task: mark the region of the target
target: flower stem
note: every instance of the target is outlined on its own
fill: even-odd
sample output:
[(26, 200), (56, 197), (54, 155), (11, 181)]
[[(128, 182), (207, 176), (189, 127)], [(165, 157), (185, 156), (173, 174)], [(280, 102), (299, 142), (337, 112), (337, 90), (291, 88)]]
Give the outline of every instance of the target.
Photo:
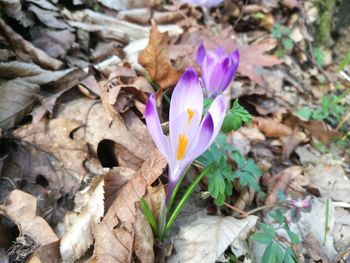
[(186, 191), (184, 195), (182, 197), (174, 211), (171, 215), (166, 225), (165, 230), (166, 231), (163, 231), (160, 238), (161, 238), (162, 241), (167, 232), (171, 227), (175, 221), (175, 220), (181, 211), (191, 195), (195, 189), (198, 185), (201, 180), (204, 176), (209, 170), (213, 166), (209, 165), (206, 169), (202, 171), (200, 175), (195, 179)]

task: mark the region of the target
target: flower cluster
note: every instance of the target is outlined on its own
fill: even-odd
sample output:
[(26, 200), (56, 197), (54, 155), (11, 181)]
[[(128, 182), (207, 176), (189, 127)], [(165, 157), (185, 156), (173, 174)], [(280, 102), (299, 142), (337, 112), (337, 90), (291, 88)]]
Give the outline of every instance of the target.
[(201, 45), (197, 53), (197, 63), (202, 64), (202, 79), (208, 94), (213, 100), (208, 110), (203, 115), (204, 97), (202, 87), (199, 79), (196, 73), (192, 68), (188, 68), (182, 76), (176, 86), (173, 92), (170, 105), (169, 122), (169, 136), (164, 136), (156, 107), (155, 93), (150, 96), (146, 106), (145, 115), (146, 123), (149, 131), (157, 147), (167, 160), (169, 169), (169, 184), (166, 199), (166, 206), (168, 204), (174, 189), (179, 182), (188, 166), (209, 147), (219, 132), (225, 116), (226, 110), (226, 105), (224, 96), (220, 94), (226, 89), (232, 80), (237, 69), (238, 63), (238, 52), (235, 52), (231, 55), (227, 55), (222, 49), (218, 49), (214, 52), (206, 53), (203, 45)]

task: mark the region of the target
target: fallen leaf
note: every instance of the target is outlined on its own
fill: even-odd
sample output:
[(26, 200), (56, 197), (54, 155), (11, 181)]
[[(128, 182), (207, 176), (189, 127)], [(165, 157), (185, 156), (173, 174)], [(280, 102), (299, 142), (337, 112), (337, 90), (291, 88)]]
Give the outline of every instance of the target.
[(108, 210), (113, 203), (122, 188), (132, 177), (135, 173), (135, 171), (128, 168), (120, 167), (115, 167), (105, 174), (104, 179), (105, 183), (104, 184), (105, 197), (104, 195), (105, 203), (105, 211), (109, 211)]
[(32, 61), (40, 66), (44, 68), (56, 70), (61, 68), (64, 64), (62, 62), (51, 57), (41, 50), (35, 47), (21, 36), (17, 33), (10, 27), (0, 18), (0, 33), (9, 43), (12, 49), (18, 57), (24, 61), (30, 62)]
[(80, 258), (83, 255), (93, 242), (92, 230), (100, 221), (104, 213), (104, 181), (102, 177), (95, 177), (87, 188), (77, 193), (75, 197), (75, 211), (65, 218), (64, 222), (65, 232), (63, 235), (60, 245), (60, 252), (63, 262), (73, 262)]
[(46, 10), (41, 8), (36, 5), (29, 5), (28, 10), (34, 13), (40, 22), (44, 24), (46, 26), (50, 28), (59, 29), (69, 29), (70, 27), (62, 18), (59, 12), (51, 10)]
[(69, 70), (55, 71), (45, 71), (40, 74), (21, 78), (17, 78), (0, 84), (0, 128), (5, 129), (11, 128), (18, 124), (26, 114), (30, 112), (34, 105), (37, 99), (34, 95), (39, 93), (40, 85), (42, 85), (50, 83), (54, 83), (59, 87), (58, 81), (63, 77), (69, 74), (73, 69), (67, 69)]
[(40, 74), (46, 72), (46, 71), (35, 64), (22, 62), (18, 61), (11, 61), (9, 62), (4, 62), (0, 63), (0, 76), (1, 78), (10, 79), (14, 78), (19, 77), (31, 76)]
[(336, 201), (350, 202), (349, 190), (350, 184), (350, 180), (346, 174), (343, 168), (339, 165), (334, 165), (322, 163), (322, 160), (318, 159), (318, 164), (314, 166), (313, 165), (306, 168), (304, 172), (305, 176), (310, 180), (311, 187), (315, 187), (321, 192), (321, 196), (325, 198), (331, 198)]
[(61, 30), (54, 30), (41, 27), (35, 27), (30, 30), (30, 34), (33, 40), (33, 44), (44, 51), (50, 56), (54, 58), (64, 58), (69, 50), (72, 48), (75, 42), (75, 35), (71, 31), (67, 29)]
[(253, 118), (253, 122), (257, 123), (259, 129), (265, 136), (269, 137), (278, 138), (284, 136), (290, 136), (292, 133), (292, 129), (288, 126), (278, 122), (275, 120), (270, 118), (254, 117)]
[(1, 3), (2, 7), (7, 15), (15, 19), (22, 25), (25, 27), (31, 26), (35, 23), (34, 22), (32, 15), (28, 12), (22, 9), (22, 4), (20, 0), (13, 0), (9, 1), (1, 1)]
[[(50, 186), (59, 190), (59, 187), (64, 187), (68, 193), (71, 188), (78, 189), (80, 181), (87, 173), (84, 167), (84, 162), (88, 157), (87, 145), (82, 141), (71, 139), (70, 135), (72, 131), (80, 127), (82, 124), (77, 121), (61, 119), (55, 119), (51, 120), (43, 120), (34, 127), (31, 124), (23, 126), (15, 131), (14, 135), (18, 138), (35, 146), (38, 152), (42, 151), (52, 158), (48, 163), (47, 161), (48, 166), (36, 166), (31, 168), (30, 160), (22, 160), (23, 168), (29, 172), (28, 176), (34, 179), (40, 174), (46, 178)], [(61, 166), (61, 174), (56, 174), (56, 170), (52, 171), (49, 163), (56, 163), (56, 165), (52, 165), (57, 167)], [(40, 173), (40, 169), (44, 169), (46, 172)], [(29, 161), (29, 163), (25, 163), (25, 161)], [(63, 186), (61, 182), (65, 182)], [(27, 157), (24, 154), (23, 158)], [(70, 186), (68, 189), (65, 187)]]
[(58, 240), (58, 238), (46, 221), (42, 217), (36, 216), (36, 198), (30, 195), (19, 190), (13, 190), (9, 195), (4, 205), (0, 205), (0, 213), (6, 216), (10, 219), (17, 225), (22, 236), (27, 235), (31, 237), (39, 247), (56, 241)]
[(154, 152), (149, 159), (144, 162), (141, 168), (121, 190), (114, 202), (107, 212), (101, 223), (96, 226), (93, 231), (95, 240), (94, 253), (93, 257), (98, 262), (130, 262), (133, 250), (133, 244), (135, 237), (135, 231), (133, 225), (135, 222), (137, 213), (136, 210), (135, 205), (146, 193), (147, 185), (151, 185), (162, 173), (166, 165), (166, 161), (162, 155), (158, 152)]
[(285, 192), (287, 189), (292, 179), (296, 177), (302, 173), (303, 169), (301, 166), (292, 166), (282, 171), (278, 174), (272, 177), (271, 178), (268, 183), (269, 185), (268, 195), (266, 199), (265, 200), (265, 204), (268, 205), (274, 204), (279, 201), (278, 200), (278, 195), (280, 191)]
[(56, 118), (72, 119), (84, 123), (84, 126), (74, 132), (74, 137), (78, 140), (85, 141), (89, 143), (93, 152), (97, 153), (100, 142), (104, 140), (109, 140), (118, 143), (123, 146), (139, 158), (143, 160), (147, 159), (155, 148), (153, 141), (148, 132), (145, 124), (139, 119), (134, 112), (130, 111), (123, 114), (123, 118), (118, 115), (110, 124), (106, 117), (106, 114), (101, 102), (97, 102), (86, 98), (76, 98), (78, 99), (59, 105), (56, 112), (53, 117)]
[(168, 33), (160, 33), (157, 28), (156, 24), (152, 21), (152, 26), (149, 38), (149, 42), (147, 47), (139, 54), (138, 61), (147, 71), (151, 79), (157, 83), (163, 90), (167, 88), (176, 84), (181, 75), (183, 71), (174, 68), (171, 64), (169, 59), (168, 42)]
[(166, 261), (170, 263), (181, 262), (206, 262), (210, 263), (215, 262), (236, 239), (245, 239), (256, 223), (258, 218), (253, 215), (241, 220), (235, 219), (234, 217), (204, 216), (206, 217), (199, 218), (190, 224), (181, 226), (178, 234), (174, 239), (174, 248), (176, 252)]
[(153, 248), (154, 244), (154, 239), (152, 230), (149, 223), (147, 219), (143, 213), (140, 209), (140, 208), (136, 210), (136, 219), (134, 225), (135, 237), (134, 242), (134, 246), (133, 244), (135, 254), (140, 263), (153, 263), (155, 259), (154, 250)]
[(47, 244), (36, 249), (32, 254), (28, 260), (27, 263), (61, 263), (62, 259), (59, 251), (60, 241), (60, 240), (49, 244)]
[(284, 159), (285, 159), (289, 158), (293, 151), (302, 143), (307, 141), (307, 137), (305, 133), (302, 132), (295, 129), (291, 135), (282, 137), (280, 139), (282, 143), (283, 147), (282, 154)]
[(325, 253), (324, 249), (321, 245), (319, 241), (310, 233), (304, 238), (303, 243), (303, 247), (305, 248), (306, 252), (310, 257), (310, 258), (313, 262), (317, 262), (328, 263), (329, 261), (326, 254)]

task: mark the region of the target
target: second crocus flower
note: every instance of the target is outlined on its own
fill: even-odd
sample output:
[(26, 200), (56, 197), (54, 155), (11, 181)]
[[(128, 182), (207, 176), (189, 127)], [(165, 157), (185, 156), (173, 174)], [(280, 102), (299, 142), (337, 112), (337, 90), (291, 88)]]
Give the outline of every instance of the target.
[(202, 43), (198, 49), (196, 59), (196, 63), (201, 66), (202, 77), (203, 83), (207, 91), (209, 99), (215, 97), (227, 89), (234, 77), (236, 73), (239, 63), (239, 53), (237, 49), (231, 54), (227, 54), (223, 48), (218, 48), (212, 52), (206, 52), (205, 48)]

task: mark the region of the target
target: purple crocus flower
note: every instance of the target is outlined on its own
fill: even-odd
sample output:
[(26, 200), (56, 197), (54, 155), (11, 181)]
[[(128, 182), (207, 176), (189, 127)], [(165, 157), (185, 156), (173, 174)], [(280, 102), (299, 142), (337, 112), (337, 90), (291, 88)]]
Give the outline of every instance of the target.
[(146, 123), (149, 131), (157, 147), (167, 160), (169, 169), (169, 184), (166, 199), (166, 205), (167, 205), (174, 189), (188, 166), (209, 147), (217, 135), (220, 129), (225, 116), (226, 106), (224, 95), (217, 96), (202, 119), (203, 107), (203, 92), (197, 75), (193, 69), (189, 68), (184, 73), (177, 84), (173, 92), (170, 105), (169, 124), (169, 136), (164, 136), (156, 108), (155, 93), (150, 96), (146, 106), (145, 115)]
[(222, 3), (223, 2), (225, 1), (223, 0), (182, 0), (183, 2), (195, 5), (201, 6), (208, 7), (208, 8), (216, 6)]
[(223, 48), (218, 48), (213, 52), (206, 52), (205, 48), (203, 44), (201, 44), (197, 51), (196, 62), (197, 64), (202, 66), (202, 77), (203, 81), (208, 93), (208, 97), (214, 97), (219, 94), (226, 90), (229, 85), (233, 79), (237, 70), (239, 62), (239, 53), (236, 49), (232, 54), (228, 55)]

